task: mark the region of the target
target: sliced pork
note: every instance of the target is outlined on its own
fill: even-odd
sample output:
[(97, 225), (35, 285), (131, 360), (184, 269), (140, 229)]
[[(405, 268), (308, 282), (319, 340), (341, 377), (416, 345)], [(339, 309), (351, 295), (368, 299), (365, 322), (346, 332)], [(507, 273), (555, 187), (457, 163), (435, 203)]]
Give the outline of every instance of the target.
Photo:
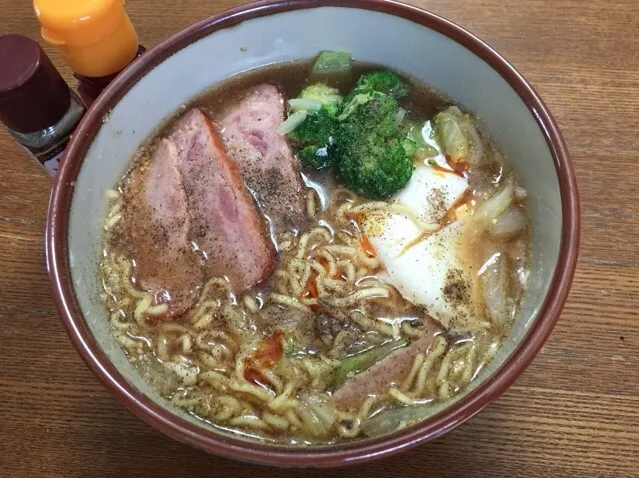
[(169, 315), (180, 315), (191, 307), (196, 300), (199, 287), (203, 281), (203, 268), (197, 255), (192, 249), (188, 238), (190, 227), (187, 199), (179, 168), (179, 156), (176, 146), (170, 141), (163, 138), (159, 143), (149, 162), (133, 170), (125, 183), (123, 224), (125, 233), (129, 238), (136, 267), (135, 271), (136, 279), (142, 288), (154, 294), (156, 304), (165, 303), (169, 306)]
[(176, 144), (179, 157), (179, 167), (190, 211), (190, 238), (206, 259), (206, 272), (208, 277), (226, 276), (236, 292), (242, 292), (257, 284), (268, 276), (275, 265), (276, 253), (265, 223), (253, 198), (245, 187), (236, 164), (227, 155), (221, 137), (209, 118), (197, 108), (188, 111), (174, 126), (168, 138)]
[(300, 165), (283, 136), (275, 130), (284, 119), (285, 113), (284, 99), (276, 87), (269, 84), (262, 84), (252, 88), (240, 103), (229, 110), (220, 121), (227, 150), (230, 156), (239, 166), (243, 179), (259, 203), (262, 211), (269, 219), (276, 234), (291, 229), (302, 229), (306, 221), (305, 188), (300, 173)]
[(435, 328), (430, 328), (418, 339), (406, 347), (393, 352), (363, 372), (356, 375), (345, 382), (333, 395), (334, 402), (340, 408), (345, 410), (358, 408), (368, 397), (388, 388), (390, 384), (401, 382), (409, 373), (416, 355), (420, 353), (426, 353), (433, 342)]

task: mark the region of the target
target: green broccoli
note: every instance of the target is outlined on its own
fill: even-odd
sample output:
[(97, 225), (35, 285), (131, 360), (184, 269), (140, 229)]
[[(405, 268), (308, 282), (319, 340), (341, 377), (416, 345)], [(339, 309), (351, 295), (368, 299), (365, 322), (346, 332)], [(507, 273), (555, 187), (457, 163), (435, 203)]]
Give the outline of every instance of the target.
[(405, 137), (402, 141), (402, 146), (407, 156), (410, 158), (414, 157), (420, 150), (420, 149), (417, 143), (410, 137)]
[(367, 103), (374, 97), (374, 93), (358, 94), (351, 97), (349, 101), (345, 102), (342, 112), (338, 117), (338, 121), (343, 121), (351, 115), (358, 107)]
[(300, 148), (298, 152), (298, 156), (303, 166), (315, 169), (323, 169), (331, 166), (333, 162), (333, 156), (330, 152), (337, 122), (336, 118), (332, 116), (326, 107), (322, 107), (319, 111), (309, 114), (303, 122), (288, 135), (299, 144)]
[(305, 88), (297, 99), (289, 101), (292, 109), (305, 107), (307, 111), (307, 118), (292, 131), (288, 133), (291, 138), (298, 143), (299, 147), (298, 157), (305, 168), (322, 169), (329, 167), (333, 164), (333, 156), (331, 150), (342, 99), (337, 90), (321, 83), (318, 83)]
[(362, 75), (353, 89), (345, 99), (345, 103), (350, 102), (355, 95), (365, 94), (382, 93), (390, 96), (398, 100), (408, 95), (408, 87), (401, 79), (397, 73), (387, 69), (383, 69), (366, 73)]
[(406, 185), (412, 174), (414, 168), (411, 158), (420, 150), (420, 146), (404, 128), (401, 132), (399, 126), (406, 112), (400, 110), (398, 100), (408, 94), (408, 88), (397, 74), (389, 70), (380, 70), (364, 74), (346, 98), (342, 99), (337, 90), (321, 83), (312, 85), (304, 89), (297, 98), (289, 101), (291, 112), (304, 110), (305, 119), (286, 134), (297, 143), (299, 159), (304, 167), (322, 169), (335, 165), (341, 179), (347, 187), (364, 196), (377, 199), (390, 197)]
[(301, 91), (299, 98), (316, 101), (326, 108), (328, 113), (332, 116), (337, 116), (341, 106), (342, 98), (337, 89), (328, 86), (322, 83), (316, 83), (305, 88)]
[(338, 159), (336, 163), (339, 176), (348, 188), (364, 196), (375, 199), (388, 198), (404, 187), (412, 175), (414, 167), (411, 158), (417, 148), (414, 142), (401, 134), (396, 123), (396, 119), (399, 105), (395, 97), (382, 93), (372, 95), (368, 101), (360, 105), (340, 122), (335, 134), (334, 155)]

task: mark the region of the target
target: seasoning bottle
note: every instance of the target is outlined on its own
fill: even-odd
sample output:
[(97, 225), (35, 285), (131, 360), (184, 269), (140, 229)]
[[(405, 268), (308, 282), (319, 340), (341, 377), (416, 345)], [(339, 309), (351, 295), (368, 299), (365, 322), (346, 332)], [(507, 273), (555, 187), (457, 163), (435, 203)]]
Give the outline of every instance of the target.
[(53, 176), (57, 170), (60, 159), (73, 131), (83, 116), (86, 110), (80, 99), (68, 86), (38, 43), (31, 39), (20, 35), (12, 34), (0, 36), (0, 120), (12, 136)]
[(138, 36), (124, 8), (124, 0), (33, 0), (34, 9), (41, 26), (42, 37), (51, 44), (56, 46), (78, 80), (78, 91), (88, 108), (105, 87), (127, 66), (145, 51), (138, 43)]

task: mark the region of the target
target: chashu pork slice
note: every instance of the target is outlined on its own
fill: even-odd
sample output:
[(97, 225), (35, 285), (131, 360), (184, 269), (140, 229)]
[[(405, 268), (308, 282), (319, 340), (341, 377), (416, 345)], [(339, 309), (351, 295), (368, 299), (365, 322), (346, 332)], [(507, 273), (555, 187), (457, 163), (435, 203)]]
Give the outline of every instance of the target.
[(337, 390), (333, 394), (334, 403), (342, 410), (351, 410), (359, 408), (368, 397), (386, 391), (392, 384), (400, 384), (408, 375), (415, 359), (418, 354), (426, 354), (430, 349), (436, 336), (441, 330), (430, 318), (424, 317), (425, 330), (422, 336), (405, 347), (394, 351), (364, 371), (350, 378)]
[(276, 252), (266, 224), (253, 198), (243, 182), (236, 163), (230, 160), (225, 150), (222, 139), (216, 127), (201, 110), (194, 108), (176, 122), (168, 137), (176, 144), (179, 156), (179, 166), (189, 206), (190, 220), (190, 239), (205, 258), (207, 277), (227, 277), (236, 293), (243, 292), (265, 279), (273, 270), (276, 260)]
[(135, 262), (135, 275), (138, 285), (154, 295), (155, 304), (168, 304), (168, 316), (177, 316), (189, 309), (196, 302), (198, 290), (204, 280), (202, 262), (192, 248), (189, 239), (190, 221), (188, 211), (188, 204), (179, 168), (179, 156), (175, 144), (163, 138), (149, 161), (133, 169), (126, 182), (123, 193), (123, 228)]
[(285, 116), (285, 101), (276, 87), (270, 84), (260, 84), (250, 89), (240, 102), (232, 107), (223, 114), (220, 123), (225, 144), (230, 157), (239, 167), (244, 181), (257, 200), (263, 213), (267, 216), (276, 235), (291, 229), (302, 230), (307, 220), (305, 198), (306, 190), (300, 172), (300, 161), (294, 156), (285, 138), (276, 131)]

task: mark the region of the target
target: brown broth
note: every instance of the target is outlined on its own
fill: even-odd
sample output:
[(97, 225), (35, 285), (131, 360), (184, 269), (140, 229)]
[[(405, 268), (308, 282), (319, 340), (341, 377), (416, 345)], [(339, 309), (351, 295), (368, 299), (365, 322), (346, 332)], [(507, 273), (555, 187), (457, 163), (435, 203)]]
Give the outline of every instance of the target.
[[(474, 377), (490, 360), (501, 340), (509, 333), (511, 323), (471, 334), (444, 329), (383, 282), (384, 268), (369, 257), (350, 256), (343, 251), (358, 250), (362, 238), (357, 224), (340, 216), (339, 208), (344, 202), (339, 182), (330, 172), (304, 171), (306, 183), (317, 190), (320, 209), (305, 230), (278, 236), (279, 268), (267, 281), (241, 296), (216, 284), (204, 291), (198, 307), (174, 321), (165, 322), (145, 317), (140, 305), (146, 296), (136, 285), (130, 248), (117, 223), (106, 232), (101, 274), (104, 300), (114, 334), (142, 375), (169, 401), (222, 430), (247, 437), (291, 445), (324, 444), (365, 436), (365, 420), (402, 406), (384, 390), (373, 403), (345, 411), (329, 426), (324, 423), (326, 410), (335, 417), (333, 400), (335, 375), (349, 357), (394, 343), (396, 326), (401, 338), (412, 345), (431, 332), (435, 337), (424, 355), (434, 368), (451, 367), (442, 384), (434, 371), (426, 376), (415, 402), (425, 407), (462, 391), (468, 377)], [(215, 118), (241, 98), (247, 88), (263, 82), (275, 83), (286, 98), (295, 97), (304, 86), (319, 79), (307, 76), (313, 62), (307, 61), (275, 65), (238, 75), (212, 87), (190, 103)], [(518, 276), (529, 267), (529, 228), (512, 238), (495, 240), (485, 232), (474, 234), (467, 242), (467, 252), (478, 270), (489, 254), (498, 251), (507, 258), (507, 294), (513, 316), (524, 293)], [(507, 180), (517, 180), (496, 146), (484, 135), (485, 158), (467, 174), (471, 190), (467, 204), (483, 201), (500, 189)], [(388, 296), (343, 306), (310, 301), (318, 292), (311, 287), (315, 271), (303, 281), (304, 270), (293, 270), (304, 233), (312, 234), (300, 262), (319, 264), (326, 275), (321, 282), (335, 288), (332, 294), (340, 300), (362, 289), (368, 280), (373, 288), (388, 288)], [(453, 103), (421, 81), (406, 78), (411, 94), (402, 104), (411, 119), (422, 122)], [(361, 74), (378, 67), (356, 63), (351, 74), (320, 78), (345, 93)], [(131, 167), (136, 168), (148, 162), (156, 140), (163, 135), (182, 110), (160, 127)], [(106, 222), (127, 207), (116, 197)], [(368, 201), (355, 195), (349, 199), (355, 207)], [(274, 296), (297, 297), (293, 303), (275, 300)], [(523, 198), (516, 205), (529, 218)], [(269, 354), (277, 355), (277, 362), (266, 366)], [(295, 402), (289, 409), (273, 404)], [(470, 364), (466, 370), (457, 370), (465, 361)], [(406, 397), (399, 382), (392, 383)], [(375, 321), (361, 319), (371, 313)]]

